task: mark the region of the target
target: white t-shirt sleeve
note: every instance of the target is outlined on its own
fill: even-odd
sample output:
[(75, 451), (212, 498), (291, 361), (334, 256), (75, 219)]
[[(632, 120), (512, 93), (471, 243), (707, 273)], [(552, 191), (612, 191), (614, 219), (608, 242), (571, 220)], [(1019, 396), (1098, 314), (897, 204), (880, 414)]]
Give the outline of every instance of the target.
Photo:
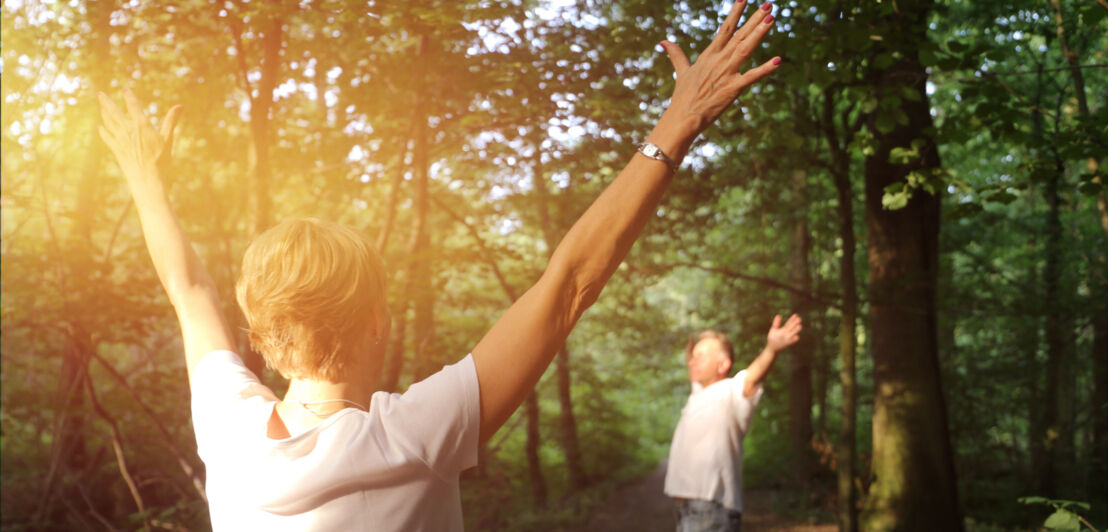
[(453, 477), (462, 471), (476, 465), (480, 420), (479, 390), (475, 365), (470, 354), (460, 361), (443, 369), (420, 382), (411, 385), (406, 392), (388, 403), (387, 408), (391, 412), (382, 412), (393, 424), (402, 425), (404, 429), (395, 432), (398, 436), (407, 439), (405, 443), (439, 475), (445, 478)]
[(261, 383), (255, 374), (246, 367), (238, 355), (230, 351), (215, 351), (204, 356), (193, 369), (190, 379), (192, 418), (200, 456), (206, 459), (210, 448), (230, 439), (234, 439), (233, 435), (249, 428), (242, 423), (251, 410), (277, 400), (272, 391)]
[(744, 395), (745, 382), (747, 371), (744, 369), (737, 374), (733, 379), (731, 392), (732, 402), (737, 423), (742, 433), (747, 434), (753, 417), (754, 410), (764, 391), (763, 385), (760, 383), (756, 386), (754, 394), (749, 398)]

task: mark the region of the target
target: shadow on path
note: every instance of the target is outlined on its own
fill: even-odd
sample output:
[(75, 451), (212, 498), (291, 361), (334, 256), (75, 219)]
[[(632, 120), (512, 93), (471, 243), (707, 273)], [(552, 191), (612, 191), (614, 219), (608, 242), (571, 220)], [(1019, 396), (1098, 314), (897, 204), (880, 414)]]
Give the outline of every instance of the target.
[[(675, 520), (672, 500), (662, 494), (667, 462), (663, 460), (650, 474), (619, 489), (592, 515), (585, 526), (568, 530), (571, 532), (607, 532), (612, 531), (671, 532), (675, 530)], [(799, 523), (784, 516), (771, 513), (777, 493), (773, 489), (745, 489), (744, 498), (743, 532), (835, 532), (838, 528), (832, 524), (811, 524)]]

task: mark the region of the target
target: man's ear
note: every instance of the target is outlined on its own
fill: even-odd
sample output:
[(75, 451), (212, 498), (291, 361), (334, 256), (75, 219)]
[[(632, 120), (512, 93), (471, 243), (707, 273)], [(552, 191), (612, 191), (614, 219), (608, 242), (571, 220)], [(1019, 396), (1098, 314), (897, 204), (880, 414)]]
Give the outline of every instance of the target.
[(727, 357), (721, 357), (721, 359), (718, 363), (717, 368), (717, 373), (722, 377), (726, 377), (729, 373), (732, 366), (732, 361)]

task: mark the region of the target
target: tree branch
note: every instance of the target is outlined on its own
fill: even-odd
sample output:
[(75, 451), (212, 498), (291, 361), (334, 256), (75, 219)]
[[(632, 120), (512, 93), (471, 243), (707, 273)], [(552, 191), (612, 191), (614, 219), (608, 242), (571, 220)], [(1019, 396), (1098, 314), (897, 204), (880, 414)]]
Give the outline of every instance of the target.
[(721, 267), (708, 266), (691, 263), (673, 263), (673, 264), (657, 266), (652, 268), (641, 268), (627, 264), (631, 270), (643, 273), (653, 274), (667, 272), (679, 268), (688, 268), (701, 270), (719, 274), (729, 277), (753, 282), (788, 292), (811, 302), (817, 303), (841, 310), (841, 304), (836, 302), (825, 299), (816, 294), (806, 292), (772, 279), (746, 274)]
[(517, 292), (508, 282), (496, 263), (491, 258), (490, 251), (474, 227), (453, 211), (443, 202), (437, 198), (432, 196), (431, 199), (436, 205), (448, 214), (451, 218), (465, 226), (471, 236), (476, 242), (481, 251), (480, 256), (482, 261), (490, 268), (511, 304), (515, 302), (517, 298)]
[[(98, 402), (91, 379), (86, 371), (84, 378), (85, 385), (92, 408), (103, 421), (108, 424), (111, 434), (112, 446), (120, 473), (127, 486), (139, 512), (146, 513), (145, 504), (127, 465), (123, 450), (119, 428), (116, 422)], [(149, 530), (150, 526), (149, 518), (144, 514), (142, 517), (145, 529)]]
[(128, 384), (126, 380), (110, 363), (97, 353), (93, 352), (92, 356), (114, 379), (128, 394), (132, 399), (154, 424), (154, 426), (162, 437), (164, 444), (177, 461), (183, 472), (189, 477), (196, 492), (205, 503), (207, 502), (206, 493), (202, 482), (192, 466), (186, 459), (184, 455), (176, 446), (168, 429), (156, 414), (141, 399), (135, 390)]

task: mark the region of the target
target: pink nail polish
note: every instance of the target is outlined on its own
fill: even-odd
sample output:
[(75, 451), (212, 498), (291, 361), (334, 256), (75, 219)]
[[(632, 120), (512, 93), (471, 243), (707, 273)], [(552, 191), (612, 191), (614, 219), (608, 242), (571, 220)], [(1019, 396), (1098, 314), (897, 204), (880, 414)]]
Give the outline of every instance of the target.
[(778, 57), (776, 57), (772, 60), (772, 64), (777, 65), (778, 65), (782, 62), (782, 58)]
[(772, 6), (770, 1), (765, 1), (759, 8), (765, 11), (769, 11), (770, 10)]
[(767, 15), (763, 22), (766, 24), (773, 24), (771, 23), (775, 20), (774, 19), (773, 15)]

